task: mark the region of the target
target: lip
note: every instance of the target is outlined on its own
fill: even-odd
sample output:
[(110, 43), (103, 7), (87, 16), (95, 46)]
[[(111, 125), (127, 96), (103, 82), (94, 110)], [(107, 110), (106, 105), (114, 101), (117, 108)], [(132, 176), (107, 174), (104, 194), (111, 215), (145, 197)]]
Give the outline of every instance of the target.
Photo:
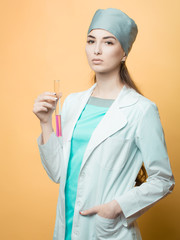
[(96, 62), (100, 61), (104, 61), (101, 59), (94, 59), (96, 58), (92, 59), (92, 61), (98, 61)]
[(98, 59), (92, 59), (92, 62), (95, 64), (101, 64), (103, 61), (104, 60)]

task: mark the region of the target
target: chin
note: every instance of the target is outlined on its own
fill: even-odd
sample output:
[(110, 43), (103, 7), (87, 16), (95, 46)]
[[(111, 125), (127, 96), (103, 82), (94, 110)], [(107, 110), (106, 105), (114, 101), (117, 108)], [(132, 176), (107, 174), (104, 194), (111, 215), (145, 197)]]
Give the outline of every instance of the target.
[(104, 70), (92, 69), (95, 73), (106, 73), (108, 71)]
[(96, 67), (98, 68), (94, 67), (91, 69), (96, 73), (108, 73), (114, 70), (111, 69), (104, 68)]
[[(99, 72), (107, 72), (107, 68), (103, 67), (105, 66), (95, 65), (97, 66), (91, 66), (91, 69), (96, 72), (98, 73)], [(108, 71), (109, 71), (109, 70), (108, 69)]]

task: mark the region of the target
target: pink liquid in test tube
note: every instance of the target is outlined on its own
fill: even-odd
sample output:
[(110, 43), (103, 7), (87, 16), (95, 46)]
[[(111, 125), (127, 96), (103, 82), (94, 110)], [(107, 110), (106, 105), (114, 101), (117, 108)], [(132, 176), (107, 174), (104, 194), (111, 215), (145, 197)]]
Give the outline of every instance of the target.
[[(56, 136), (58, 137), (62, 136), (61, 118), (61, 107), (60, 98), (59, 98), (57, 103), (55, 111), (56, 121)], [(60, 92), (60, 80), (54, 80), (54, 91), (58, 97), (58, 93)]]
[(56, 115), (56, 134), (58, 137), (62, 136), (61, 122), (61, 115)]

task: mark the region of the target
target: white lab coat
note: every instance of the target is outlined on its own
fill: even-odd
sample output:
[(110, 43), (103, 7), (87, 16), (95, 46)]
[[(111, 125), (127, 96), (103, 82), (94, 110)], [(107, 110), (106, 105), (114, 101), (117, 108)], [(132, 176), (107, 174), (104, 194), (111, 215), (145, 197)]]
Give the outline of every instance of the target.
[[(141, 239), (139, 229), (135, 220), (157, 202), (171, 192), (175, 184), (167, 152), (163, 129), (160, 120), (158, 109), (155, 103), (135, 91), (135, 90), (124, 85), (117, 97), (93, 132), (87, 147), (82, 162), (78, 182), (77, 193), (75, 205), (71, 240), (134, 240)], [(60, 184), (53, 240), (64, 240), (65, 232), (65, 198), (64, 191), (68, 162), (70, 154), (71, 139), (74, 127), (93, 90), (96, 86), (96, 82), (92, 87), (85, 91), (73, 93), (67, 96), (62, 107), (62, 137), (57, 138), (53, 131), (48, 140), (45, 144), (41, 145), (41, 134), (37, 139), (41, 160), (44, 167), (49, 177), (55, 182)], [(122, 209), (122, 213), (116, 219), (110, 219), (102, 217), (97, 214), (84, 216), (80, 215), (78, 211), (89, 209), (94, 206), (106, 203), (115, 199), (119, 203)], [(146, 182), (135, 188), (135, 180), (143, 162), (149, 177)]]

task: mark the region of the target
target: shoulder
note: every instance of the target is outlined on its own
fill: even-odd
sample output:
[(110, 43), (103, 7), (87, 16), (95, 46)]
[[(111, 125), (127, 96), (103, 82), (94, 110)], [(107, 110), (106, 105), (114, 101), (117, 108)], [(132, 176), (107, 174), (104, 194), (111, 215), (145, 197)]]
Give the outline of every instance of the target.
[(142, 114), (149, 110), (152, 111), (158, 111), (158, 108), (156, 102), (146, 97), (139, 93), (134, 90), (134, 94), (137, 96), (138, 100), (136, 103), (136, 106), (137, 108)]
[[(156, 121), (160, 119), (159, 110), (157, 106), (156, 102), (145, 96), (139, 93), (135, 90), (131, 88), (128, 93), (126, 99), (128, 99), (127, 101), (132, 102), (133, 103), (129, 109), (129, 107), (124, 109), (126, 110), (127, 109), (127, 114), (131, 114), (128, 116), (133, 116), (134, 120), (140, 123), (143, 121), (148, 121), (152, 119), (152, 121)], [(129, 100), (129, 98), (134, 99), (131, 101)]]
[(163, 129), (159, 112), (156, 102), (152, 100), (133, 90), (134, 97), (135, 95), (137, 99), (136, 104), (132, 105), (134, 106), (134, 109), (131, 109), (132, 115), (133, 113), (134, 120), (137, 124), (137, 130), (136, 132), (137, 136), (144, 136), (144, 135), (147, 131), (149, 135), (150, 134), (154, 132), (161, 134), (163, 133)]
[(161, 120), (158, 107), (155, 101), (152, 100), (140, 94), (135, 91), (135, 94), (138, 98), (138, 100), (135, 105), (136, 105), (135, 108), (136, 114), (138, 121), (138, 125), (140, 129), (150, 128), (151, 130), (154, 129), (157, 131), (161, 130), (162, 128)]

